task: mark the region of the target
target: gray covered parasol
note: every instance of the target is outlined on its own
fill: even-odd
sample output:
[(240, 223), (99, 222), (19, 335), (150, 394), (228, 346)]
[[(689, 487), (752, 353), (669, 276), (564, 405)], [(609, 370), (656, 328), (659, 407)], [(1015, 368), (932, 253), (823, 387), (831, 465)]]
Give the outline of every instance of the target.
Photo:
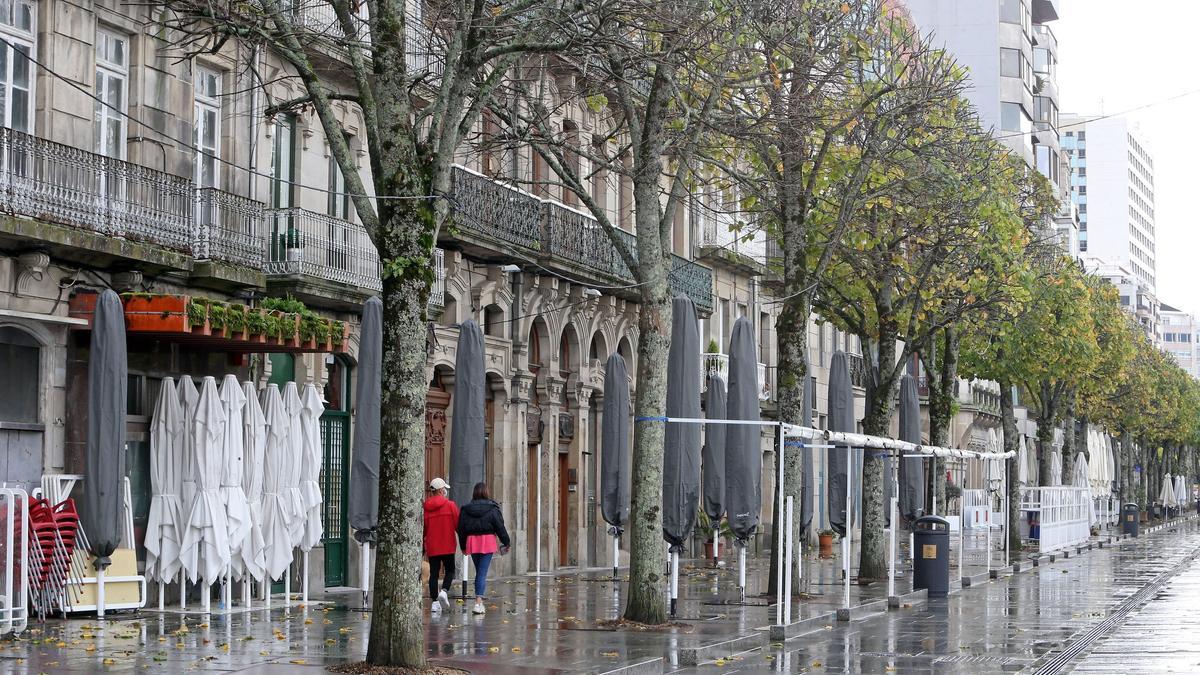
[(603, 519), (611, 526), (620, 529), (627, 525), (630, 509), (630, 489), (631, 477), (630, 454), (630, 393), (626, 363), (620, 354), (614, 353), (607, 359), (605, 372), (603, 408), (601, 462), (601, 494)]
[(113, 290), (104, 290), (97, 299), (91, 331), (88, 370), (88, 402), (85, 491), (82, 523), (97, 569), (102, 570), (111, 564), (110, 556), (121, 544), (124, 523), (122, 485), (125, 474), (125, 461), (127, 385), (127, 353), (123, 305), (119, 296)]
[(455, 368), (455, 382), (452, 405), (453, 411), (449, 465), (450, 498), (459, 505), (470, 503), (475, 483), (484, 479), (485, 443), (485, 397), (484, 346), (482, 332), (475, 321), (469, 319), (461, 324), (457, 345)]
[[(756, 425), (726, 425), (726, 510), (730, 527), (738, 541), (744, 542), (754, 535), (760, 520), (762, 459), (761, 428)], [(758, 374), (754, 330), (749, 320), (742, 316), (734, 324), (730, 343), (729, 380), (727, 420), (760, 421)]]
[[(727, 424), (712, 424), (705, 427), (705, 441), (702, 453), (703, 504), (705, 512), (715, 527), (725, 512), (725, 473)], [(712, 420), (723, 420), (727, 418), (727, 399), (724, 381), (714, 373), (709, 375), (707, 387), (707, 404), (705, 418)]]
[[(692, 532), (695, 522), (700, 489), (700, 425), (688, 423), (668, 423), (665, 430), (663, 474), (663, 522), (664, 538), (674, 550), (679, 551)], [(676, 297), (672, 303), (672, 330), (667, 371), (666, 414), (670, 418), (697, 418), (701, 417), (700, 402), (701, 372), (698, 323), (693, 302), (686, 297)]]
[[(853, 395), (847, 356), (839, 350), (832, 355), (828, 391), (829, 431), (856, 432)], [(829, 482), (828, 501), (829, 518), (832, 529), (840, 535), (844, 535), (847, 530), (846, 500), (850, 484), (851, 455), (860, 451), (841, 446), (828, 449)], [(856, 468), (860, 463), (852, 463)]]
[[(925, 488), (925, 479), (924, 460), (918, 457), (902, 458), (899, 468), (899, 511), (902, 517), (911, 522), (924, 513)], [(899, 408), (899, 440), (917, 444), (921, 444), (921, 428), (920, 405), (915, 380), (910, 375), (906, 374), (901, 378)]]
[(374, 542), (378, 519), (378, 504), (380, 461), (382, 343), (382, 303), (378, 297), (372, 297), (364, 305), (358, 356), (358, 379), (355, 395), (356, 415), (353, 438), (353, 462), (350, 479), (349, 502), (349, 524), (355, 531), (355, 537), (362, 543)]
[[(801, 493), (799, 520), (798, 524), (801, 531), (807, 531), (811, 524), (815, 508), (815, 502), (816, 498), (814, 488), (815, 456), (816, 448), (804, 447), (800, 449), (803, 487)], [(812, 427), (812, 410), (814, 406), (815, 392), (812, 376), (807, 376), (804, 383), (803, 394), (803, 408), (800, 421), (802, 427)], [(811, 366), (806, 365), (805, 373), (811, 372)], [(817, 443), (811, 441), (806, 441), (806, 445)]]

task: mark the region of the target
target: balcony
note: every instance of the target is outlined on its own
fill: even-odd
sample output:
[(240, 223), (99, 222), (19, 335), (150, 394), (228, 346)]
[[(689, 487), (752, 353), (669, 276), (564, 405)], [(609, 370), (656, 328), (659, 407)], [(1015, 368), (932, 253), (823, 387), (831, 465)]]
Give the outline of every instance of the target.
[[(712, 375), (717, 375), (728, 385), (729, 356), (725, 354), (706, 352), (701, 355), (704, 378), (704, 386), (707, 387), (707, 376)], [(769, 372), (766, 364), (759, 362), (757, 366), (756, 374), (758, 383), (760, 401), (766, 401), (771, 399), (775, 387), (769, 380)]]
[[(463, 167), (455, 166), (453, 183), (454, 219), (453, 227), (444, 229), (443, 239), (487, 259), (495, 259), (498, 252), (503, 258), (515, 261), (534, 258), (546, 268), (572, 276), (593, 280), (599, 285), (633, 285), (635, 281), (633, 274), (600, 224), (590, 215), (555, 201), (543, 199), (520, 189), (500, 183)], [(700, 314), (710, 314), (713, 306), (711, 269), (674, 254), (669, 280), (673, 292), (687, 295), (694, 301)], [(636, 236), (619, 230), (618, 234), (636, 258)], [(617, 289), (616, 294), (636, 300), (637, 292), (632, 288)]]
[[(328, 55), (340, 60), (346, 60), (346, 36), (337, 18), (332, 5), (328, 0), (306, 0), (292, 7), (292, 20), (294, 28), (304, 31), (317, 39), (310, 44), (319, 45)], [(427, 73), (434, 79), (440, 79), (444, 68), (441, 45), (436, 44), (433, 32), (420, 16), (406, 11), (405, 32), (406, 59), (409, 72)], [(354, 19), (359, 22), (360, 40), (367, 42), (370, 38), (367, 10), (367, 6), (363, 4)]]
[(737, 270), (756, 275), (764, 273), (768, 260), (768, 242), (764, 236), (751, 236), (747, 241), (747, 233), (733, 231), (734, 219), (723, 214), (719, 214), (714, 217), (706, 218), (700, 230), (700, 244), (714, 260), (721, 261)]
[[(187, 178), (114, 159), (5, 128), (0, 128), (0, 208), (17, 217), (9, 220), (4, 233), (19, 240), (39, 239), (63, 259), (104, 267), (120, 259), (136, 259), (143, 269), (176, 269), (204, 277), (212, 276), (237, 286), (261, 285), (265, 246), (262, 204), (212, 188), (198, 188)], [(243, 268), (238, 272), (227, 265), (218, 271), (196, 264), (215, 261)], [(70, 228), (59, 234), (37, 223)], [(82, 237), (75, 232), (94, 233), (95, 237)]]
[(276, 209), (270, 212), (271, 226), (266, 271), (269, 276), (299, 277), (304, 276), (377, 292), (382, 290), (378, 253), (363, 227), (358, 224), (299, 208)]

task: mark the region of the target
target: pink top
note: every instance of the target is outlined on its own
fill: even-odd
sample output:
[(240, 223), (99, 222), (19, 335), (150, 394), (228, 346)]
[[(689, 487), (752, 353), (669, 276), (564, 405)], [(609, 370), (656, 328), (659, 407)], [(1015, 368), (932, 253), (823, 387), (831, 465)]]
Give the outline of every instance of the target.
[(491, 533), (486, 535), (470, 535), (467, 537), (466, 546), (464, 553), (469, 554), (495, 554), (498, 550), (497, 537)]

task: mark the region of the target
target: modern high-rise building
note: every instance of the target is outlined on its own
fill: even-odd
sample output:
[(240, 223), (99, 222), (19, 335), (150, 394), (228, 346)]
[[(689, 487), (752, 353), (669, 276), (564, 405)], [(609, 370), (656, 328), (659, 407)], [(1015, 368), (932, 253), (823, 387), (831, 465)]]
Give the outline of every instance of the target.
[(1085, 255), (1126, 267), (1151, 294), (1156, 293), (1156, 271), (1154, 169), (1153, 158), (1136, 125), (1121, 117), (1101, 118), (1064, 114), (1064, 149), (1070, 161), (1072, 199), (1080, 213), (1080, 248)]
[(932, 36), (934, 46), (944, 46), (968, 72), (969, 84), (965, 94), (977, 111), (982, 126), (1058, 187), (1061, 209), (1046, 226), (1047, 234), (1056, 233), (1066, 251), (1077, 254), (1077, 228), (1076, 211), (1070, 202), (1066, 161), (1060, 146), (1057, 72), (1058, 42), (1049, 24), (1059, 19), (1057, 0), (997, 0), (992, 2), (952, 0), (905, 0), (905, 5), (921, 30)]
[(1162, 337), (1160, 330), (1160, 306), (1156, 296), (1148, 286), (1140, 280), (1127, 264), (1088, 256), (1085, 260), (1085, 268), (1088, 274), (1104, 279), (1116, 287), (1119, 293), (1121, 306), (1132, 315), (1155, 345), (1161, 344)]
[(1175, 359), (1180, 367), (1196, 378), (1200, 380), (1200, 329), (1195, 316), (1163, 303), (1160, 307), (1162, 337), (1161, 348)]

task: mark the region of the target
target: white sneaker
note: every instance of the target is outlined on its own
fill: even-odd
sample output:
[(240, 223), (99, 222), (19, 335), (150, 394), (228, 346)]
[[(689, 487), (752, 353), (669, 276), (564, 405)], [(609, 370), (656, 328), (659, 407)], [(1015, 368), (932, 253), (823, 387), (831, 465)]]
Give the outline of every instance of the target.
[(481, 599), (476, 599), (472, 610), (473, 614), (480, 615), (484, 614), (486, 610), (483, 603)]
[(446, 591), (444, 589), (440, 591), (436, 602), (440, 602), (442, 606), (446, 609), (450, 609), (450, 602)]
[(432, 600), (430, 610), (432, 615), (437, 615), (441, 613), (442, 607), (437, 600)]

